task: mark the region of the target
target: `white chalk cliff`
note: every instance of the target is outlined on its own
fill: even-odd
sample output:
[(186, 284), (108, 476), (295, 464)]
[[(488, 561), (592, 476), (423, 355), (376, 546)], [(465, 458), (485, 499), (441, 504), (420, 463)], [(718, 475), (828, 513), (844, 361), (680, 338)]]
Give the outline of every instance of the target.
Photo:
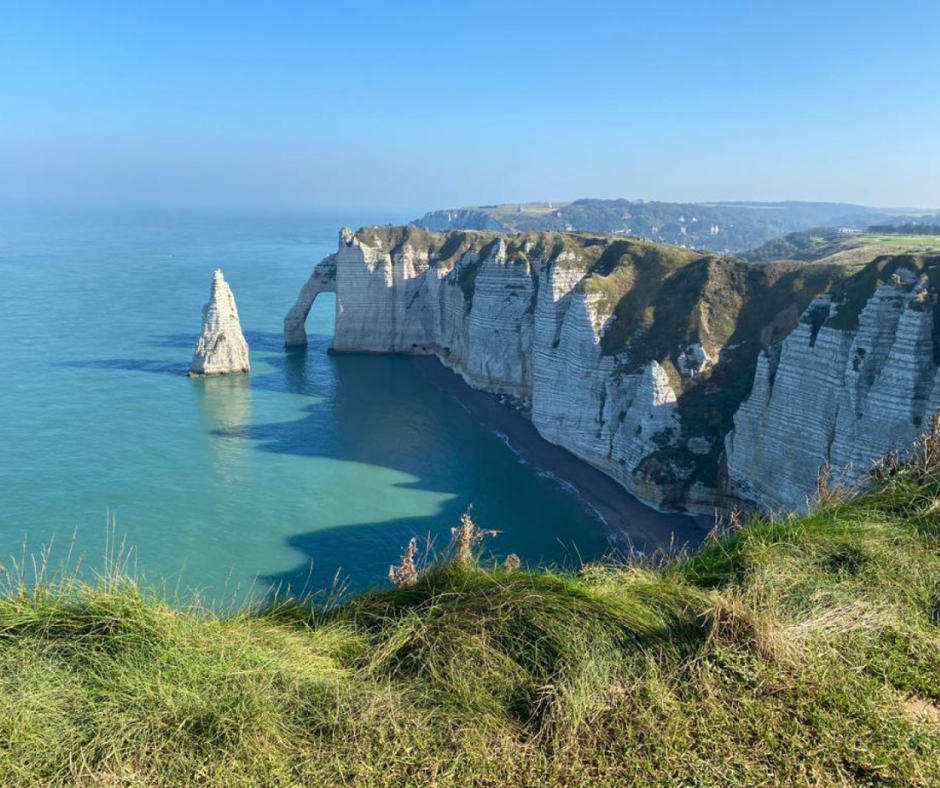
[(654, 506), (705, 511), (741, 498), (772, 506), (800, 506), (815, 488), (819, 465), (829, 460), (846, 480), (854, 479), (887, 449), (911, 443), (929, 412), (940, 404), (932, 290), (918, 267), (865, 295), (856, 327), (847, 325), (827, 291), (852, 278), (836, 269), (761, 266), (650, 243), (585, 234), (534, 233), (507, 236), (485, 231), (434, 233), (413, 228), (376, 227), (341, 231), (339, 249), (318, 265), (285, 320), (285, 344), (305, 345), (304, 320), (317, 294), (336, 292), (335, 351), (433, 354), (474, 387), (518, 397), (541, 435), (610, 475)]
[(930, 415), (940, 407), (940, 380), (937, 373), (937, 321), (928, 274), (903, 263), (868, 297), (857, 316), (857, 325), (845, 327), (839, 311), (858, 309), (859, 304), (835, 302), (829, 295), (816, 300), (781, 347), (764, 350), (759, 359), (751, 392), (734, 417), (734, 430), (726, 437), (727, 463), (730, 483), (740, 496), (774, 508), (800, 508), (815, 488), (820, 466), (827, 462), (839, 483), (854, 484), (889, 450), (904, 453), (922, 432)]
[(202, 331), (197, 343), (189, 372), (189, 376), (217, 375), (246, 373), (250, 371), (248, 344), (243, 336), (234, 296), (221, 271), (217, 269), (213, 276), (209, 301), (202, 309)]

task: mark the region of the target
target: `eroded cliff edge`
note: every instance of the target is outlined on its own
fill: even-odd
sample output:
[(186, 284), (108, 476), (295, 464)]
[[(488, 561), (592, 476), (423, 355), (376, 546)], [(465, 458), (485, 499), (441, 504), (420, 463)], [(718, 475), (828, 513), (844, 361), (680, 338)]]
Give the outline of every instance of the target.
[(701, 511), (742, 498), (770, 506), (801, 506), (815, 487), (819, 466), (828, 460), (846, 480), (855, 478), (889, 448), (902, 448), (919, 433), (924, 414), (939, 404), (934, 279), (940, 258), (927, 256), (884, 257), (864, 267), (785, 263), (758, 265), (650, 242), (585, 233), (539, 233), (504, 235), (486, 231), (427, 232), (411, 226), (342, 230), (338, 251), (319, 264), (284, 322), (287, 345), (305, 344), (304, 320), (318, 292), (336, 292), (335, 351), (434, 354), (474, 387), (519, 397), (540, 434), (612, 476), (636, 495), (659, 507)]

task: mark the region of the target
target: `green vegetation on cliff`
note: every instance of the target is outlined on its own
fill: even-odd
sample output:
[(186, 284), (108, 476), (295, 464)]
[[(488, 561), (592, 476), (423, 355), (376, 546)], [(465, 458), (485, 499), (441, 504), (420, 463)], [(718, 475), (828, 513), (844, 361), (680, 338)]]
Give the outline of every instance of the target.
[[(844, 330), (855, 330), (858, 326), (860, 315), (869, 300), (878, 288), (892, 282), (911, 291), (923, 282), (930, 285), (931, 293), (926, 290), (921, 291), (922, 306), (927, 307), (940, 281), (940, 254), (893, 254), (879, 257), (840, 283), (833, 291), (833, 299), (837, 306), (835, 313), (825, 322), (828, 327)], [(900, 278), (899, 271), (904, 272), (908, 279)]]
[(415, 583), (321, 608), (288, 601), (260, 611), (224, 615), (169, 606), (126, 579), (105, 577), (98, 585), (48, 584), (36, 588), (11, 580), (0, 600), (0, 784), (7, 786), (141, 785), (204, 786), (714, 785), (940, 785), (940, 483), (937, 476), (937, 425), (916, 461), (903, 467), (888, 463), (872, 490), (851, 499), (824, 489), (821, 502), (806, 516), (728, 524), (694, 553), (584, 567), (577, 573), (484, 568), (459, 551), (422, 574)]
[(788, 234), (742, 254), (742, 258), (751, 262), (763, 263), (786, 259), (804, 262), (815, 262), (862, 265), (881, 255), (905, 252), (940, 251), (940, 235), (901, 233), (903, 227), (889, 228), (891, 232), (862, 232), (845, 234), (831, 229), (821, 228)]

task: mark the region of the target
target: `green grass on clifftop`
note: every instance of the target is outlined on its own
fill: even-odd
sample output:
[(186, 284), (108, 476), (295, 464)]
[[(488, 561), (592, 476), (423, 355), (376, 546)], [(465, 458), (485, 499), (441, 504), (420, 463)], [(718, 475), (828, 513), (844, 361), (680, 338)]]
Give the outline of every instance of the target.
[(175, 609), (128, 580), (113, 577), (91, 586), (72, 583), (31, 588), (12, 580), (0, 602), (0, 785), (361, 786), (940, 785), (940, 490), (931, 461), (890, 471), (871, 491), (848, 500), (832, 492), (806, 516), (751, 521), (718, 534), (693, 554), (584, 567), (576, 573), (510, 571), (442, 561), (410, 586), (365, 594), (324, 611), (297, 602), (231, 615)]

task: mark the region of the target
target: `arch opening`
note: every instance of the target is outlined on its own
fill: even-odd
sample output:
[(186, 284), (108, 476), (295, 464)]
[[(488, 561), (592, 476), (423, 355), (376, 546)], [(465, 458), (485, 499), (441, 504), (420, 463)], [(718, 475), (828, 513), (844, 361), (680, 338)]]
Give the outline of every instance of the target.
[[(322, 293), (336, 293), (336, 263), (335, 256), (331, 255), (316, 266), (310, 278), (303, 287), (295, 303), (284, 318), (284, 341), (286, 347), (301, 347), (307, 344), (306, 322), (316, 299)], [(322, 330), (323, 325), (320, 318), (323, 309), (316, 309), (317, 323)], [(329, 301), (334, 301), (334, 326), (335, 324), (335, 294)]]

